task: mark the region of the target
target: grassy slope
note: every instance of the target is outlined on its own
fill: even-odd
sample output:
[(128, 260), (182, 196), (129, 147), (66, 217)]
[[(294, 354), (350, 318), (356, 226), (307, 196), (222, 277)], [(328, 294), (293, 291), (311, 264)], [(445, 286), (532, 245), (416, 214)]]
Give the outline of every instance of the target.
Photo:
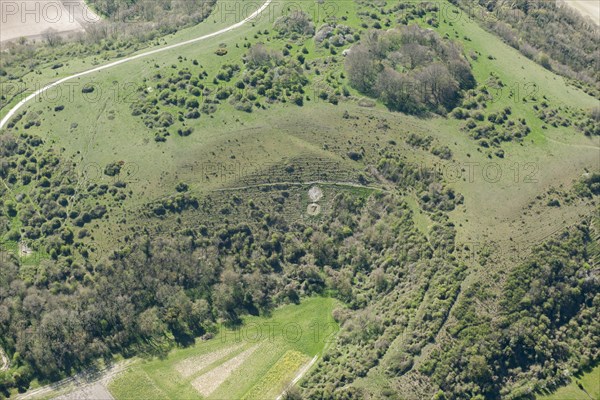
[[(224, 398), (242, 398), (248, 391), (254, 393), (253, 386), (259, 384), (264, 390), (277, 391), (290, 377), (295, 375), (295, 370), (279, 375), (273, 374), (272, 367), (290, 351), (303, 354), (307, 360), (321, 353), (330, 335), (338, 328), (330, 315), (336, 301), (326, 298), (310, 298), (304, 300), (301, 305), (289, 305), (275, 310), (271, 318), (257, 317), (246, 317), (240, 331), (225, 330), (209, 341), (200, 342), (189, 348), (173, 350), (165, 359), (154, 359), (150, 361), (138, 361), (124, 374), (110, 384), (110, 391), (118, 399), (153, 399), (162, 398), (171, 399), (194, 398), (199, 396), (190, 384), (193, 379), (226, 361), (220, 360), (187, 379), (182, 378), (174, 368), (178, 363), (189, 358), (232, 346), (242, 345), (242, 348), (231, 354), (229, 358), (254, 345), (260, 346), (255, 353), (220, 386), (210, 397), (215, 399)], [(296, 362), (286, 363), (284, 358), (281, 365), (297, 366)]]
[[(409, 148), (403, 141), (408, 133), (431, 135), (452, 149), (455, 163), (477, 162), (480, 166), (490, 161), (460, 129), (461, 122), (438, 117), (425, 120), (388, 112), (380, 105), (373, 109), (360, 108), (355, 102), (342, 103), (338, 106), (313, 101), (300, 108), (290, 104), (272, 106), (270, 110), (247, 114), (235, 111), (225, 104), (212, 118), (204, 115), (194, 125), (196, 129), (192, 136), (185, 138), (171, 136), (165, 144), (155, 144), (139, 117), (132, 117), (127, 100), (106, 95), (100, 103), (84, 102), (80, 93), (54, 118), (53, 104), (41, 103), (29, 107), (44, 111), (42, 126), (30, 130), (47, 138), (83, 168), (93, 163), (102, 166), (117, 159), (136, 166), (129, 186), (135, 193), (124, 205), (125, 209), (137, 207), (147, 201), (173, 192), (175, 182), (182, 180), (190, 183), (195, 192), (201, 193), (236, 183), (229, 180), (205, 182), (198, 171), (204, 162), (218, 163), (241, 162), (258, 168), (266, 162), (279, 163), (294, 157), (323, 157), (340, 162), (341, 168), (356, 170), (364, 168), (363, 164), (350, 162), (345, 157), (346, 151), (363, 146), (372, 161), (389, 140), (396, 140), (398, 149), (411, 161), (430, 164), (438, 160), (428, 153)], [(552, 228), (550, 221), (558, 221), (562, 225), (574, 220), (581, 211), (573, 207), (540, 211), (548, 218), (541, 218), (534, 213), (522, 214), (529, 202), (552, 185), (568, 184), (586, 168), (598, 169), (598, 138), (588, 139), (571, 128), (540, 129), (542, 124), (533, 113), (532, 104), (516, 101), (503, 92), (490, 110), (512, 106), (515, 116), (525, 117), (533, 130), (522, 145), (516, 143), (503, 145), (508, 155), (503, 159), (493, 159), (503, 170), (503, 179), (495, 183), (484, 181), (479, 168), (473, 181), (462, 180), (453, 184), (465, 197), (465, 206), (452, 215), (458, 227), (459, 241), (489, 241), (515, 235), (530, 241), (529, 233)], [(597, 101), (566, 83), (563, 79), (527, 59), (473, 22), (464, 18), (450, 25), (441, 21), (438, 30), (460, 40), (468, 52), (474, 50), (482, 54), (472, 63), (477, 80), (482, 82), (494, 71), (509, 88), (525, 88), (527, 83), (535, 83), (539, 89), (538, 99), (545, 95), (552, 104), (586, 108), (596, 105)], [(262, 20), (254, 27), (248, 25), (225, 36), (164, 53), (83, 78), (80, 83), (92, 81), (110, 89), (116, 81), (122, 88), (131, 82), (137, 85), (156, 72), (155, 63), (163, 70), (179, 64), (177, 56), (188, 58), (180, 63), (191, 68), (191, 59), (198, 59), (213, 77), (220, 63), (239, 61), (244, 50), (241, 46), (245, 37), (251, 38), (258, 29), (271, 29), (271, 20)], [(523, 182), (522, 175), (515, 182), (513, 175), (515, 163), (522, 169), (526, 163), (535, 163), (537, 182)], [(188, 38), (197, 33), (216, 29), (217, 25), (210, 22), (175, 35)], [(213, 54), (220, 43), (228, 43), (229, 54), (221, 59)], [(341, 15), (354, 9), (353, 2), (337, 1)], [(108, 240), (112, 227), (96, 235), (96, 240)], [(376, 370), (365, 384), (385, 380)], [(344, 109), (361, 119), (357, 121), (342, 119)], [(150, 375), (154, 364), (148, 363), (138, 369)], [(376, 122), (384, 119), (390, 129), (378, 129)], [(420, 220), (418, 226), (427, 229), (427, 220)], [(311, 42), (306, 45), (314, 58), (314, 47)], [(72, 122), (79, 123), (78, 129), (70, 130)], [(356, 24), (357, 20), (351, 18), (348, 24)], [(269, 363), (278, 359), (273, 355)], [(266, 362), (261, 368), (266, 373)], [(462, 40), (466, 36), (472, 40)]]
[[(189, 124), (196, 128), (195, 134), (187, 138), (170, 137), (165, 144), (155, 144), (139, 117), (131, 117), (129, 106), (130, 96), (115, 98), (107, 93), (111, 89), (103, 91), (101, 101), (97, 103), (85, 102), (77, 91), (74, 103), (66, 103), (65, 111), (55, 114), (47, 103), (33, 106), (44, 111), (41, 128), (31, 130), (55, 141), (57, 147), (65, 148), (65, 156), (71, 157), (81, 165), (96, 164), (102, 166), (112, 161), (121, 160), (134, 164), (133, 190), (138, 194), (132, 201), (138, 204), (172, 191), (171, 184), (179, 178), (197, 177), (201, 162), (230, 162), (233, 156), (240, 162), (258, 165), (262, 162), (278, 162), (285, 158), (318, 151), (328, 157), (338, 158), (344, 155), (321, 152), (323, 141), (321, 136), (306, 137), (306, 129), (322, 130), (334, 129), (341, 124), (341, 108), (365, 112), (354, 104), (335, 106), (309, 103), (301, 110), (292, 105), (275, 105), (268, 112), (257, 111), (249, 115), (222, 106), (212, 118), (203, 115), (198, 122)], [(481, 208), (481, 215), (490, 215), (500, 205), (504, 208), (499, 214), (513, 214), (541, 188), (568, 181), (585, 165), (590, 166), (595, 162), (597, 139), (593, 141), (569, 129), (552, 128), (542, 132), (541, 122), (534, 117), (530, 104), (517, 104), (504, 93), (491, 109), (513, 106), (515, 116), (525, 116), (533, 129), (524, 146), (507, 144), (507, 157), (499, 162), (506, 177), (511, 173), (509, 167), (515, 163), (533, 162), (539, 165), (539, 183), (526, 185), (521, 182), (486, 183), (481, 179), (456, 185), (459, 191), (467, 194), (467, 207), (476, 211)], [(467, 50), (476, 49), (483, 54), (473, 63), (477, 78), (483, 82), (492, 70), (499, 75), (508, 88), (532, 82), (538, 86), (540, 98), (544, 94), (553, 102), (588, 108), (595, 104), (595, 100), (566, 84), (563, 79), (545, 70), (481, 29), (473, 22), (463, 18), (452, 27), (442, 24), (439, 31), (452, 33), (455, 28), (459, 37), (468, 36), (472, 41), (464, 41)], [(191, 59), (198, 59), (203, 67), (214, 74), (220, 63), (237, 62), (246, 49), (234, 47), (242, 44), (245, 36), (251, 39), (257, 28), (270, 28), (270, 19), (263, 19), (254, 28), (248, 25), (226, 35), (131, 63), (78, 80), (82, 86), (85, 82), (96, 82), (101, 88), (111, 88), (116, 83), (121, 87), (141, 84), (141, 78), (150, 78), (157, 70), (154, 65), (168, 70), (171, 65), (191, 66)], [(395, 114), (381, 113), (393, 124), (399, 126), (419, 125), (421, 130), (437, 137), (455, 152), (457, 162), (488, 162), (484, 154), (477, 154), (477, 146), (459, 130), (461, 122), (439, 118), (420, 120)], [(213, 52), (221, 42), (228, 44), (229, 54), (219, 59)], [(356, 134), (369, 146), (377, 145), (374, 138)], [(198, 189), (215, 189), (203, 181), (195, 182)], [(293, 140), (289, 133), (301, 135), (304, 142)], [(79, 123), (78, 129), (70, 130), (72, 122)], [(342, 131), (337, 133), (346, 136), (356, 132)], [(486, 54), (493, 54), (496, 60), (487, 60)], [(341, 7), (349, 7), (349, 2), (338, 2)], [(548, 138), (569, 144), (551, 143)], [(491, 222), (488, 218), (481, 221), (483, 225)], [(188, 60), (178, 63), (177, 56)]]
[[(16, 84), (11, 81), (6, 82), (0, 79), (10, 89), (9, 94), (15, 94), (17, 87), (19, 92), (26, 91), (7, 106), (0, 110), (0, 119), (4, 116), (9, 109), (28, 94), (44, 86), (61, 78), (99, 66), (129, 56), (156, 49), (165, 46), (189, 40), (230, 26), (242, 20), (259, 8), (262, 2), (254, 2), (238, 3), (232, 8), (230, 0), (218, 0), (210, 17), (200, 24), (157, 39), (144, 45), (135, 44), (126, 52), (105, 51), (99, 55), (92, 55), (84, 57), (65, 57), (65, 59), (51, 60), (42, 63), (34, 69), (22, 75), (22, 81)], [(68, 90), (61, 91), (57, 89), (42, 98), (46, 100), (58, 95), (68, 97)], [(57, 70), (50, 67), (60, 62), (65, 65)], [(113, 81), (104, 88), (118, 88), (124, 90), (122, 86), (113, 86)], [(281, 12), (278, 5), (274, 5), (270, 10), (274, 12)], [(271, 18), (267, 12), (261, 19), (265, 21)]]
[[(554, 393), (538, 397), (541, 400), (588, 400), (592, 399), (595, 400), (600, 399), (600, 366), (596, 366), (592, 371), (588, 372), (581, 376), (575, 377), (569, 385), (559, 389)], [(577, 383), (581, 382), (584, 390), (580, 389)]]

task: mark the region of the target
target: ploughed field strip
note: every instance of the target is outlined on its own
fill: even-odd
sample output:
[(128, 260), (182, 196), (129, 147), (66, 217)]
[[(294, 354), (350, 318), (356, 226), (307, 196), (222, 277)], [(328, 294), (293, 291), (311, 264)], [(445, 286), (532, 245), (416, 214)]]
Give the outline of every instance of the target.
[(204, 397), (211, 395), (219, 386), (229, 378), (231, 374), (237, 370), (253, 353), (259, 349), (259, 345), (254, 346), (245, 350), (224, 362), (220, 365), (198, 377), (191, 382), (192, 386)]
[(242, 345), (225, 348), (208, 354), (199, 356), (195, 356), (180, 362), (175, 367), (182, 377), (187, 378), (192, 376), (205, 369), (216, 362), (223, 359), (240, 348)]

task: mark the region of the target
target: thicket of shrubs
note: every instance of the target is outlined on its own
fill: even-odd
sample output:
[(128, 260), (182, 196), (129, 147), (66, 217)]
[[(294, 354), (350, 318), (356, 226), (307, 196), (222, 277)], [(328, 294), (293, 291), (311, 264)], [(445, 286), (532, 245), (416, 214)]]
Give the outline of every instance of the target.
[[(156, 142), (162, 142), (176, 132), (179, 136), (189, 136), (194, 130), (187, 125), (187, 120), (194, 120), (215, 112), (220, 104), (226, 101), (237, 110), (249, 113), (256, 109), (264, 108), (269, 104), (280, 102), (290, 102), (299, 106), (304, 104), (305, 88), (309, 81), (302, 66), (303, 61), (302, 52), (296, 57), (270, 49), (260, 42), (249, 47), (240, 64), (224, 63), (216, 73), (211, 83), (208, 73), (196, 60), (192, 60), (191, 66), (180, 67), (173, 64), (173, 72), (169, 75), (164, 71), (155, 73), (151, 81), (141, 85), (138, 90), (138, 100), (131, 104), (132, 115), (141, 117), (147, 127), (154, 131)], [(187, 61), (180, 57), (179, 62)]]
[(279, 33), (281, 37), (286, 37), (295, 40), (303, 36), (313, 36), (315, 32), (315, 26), (310, 15), (300, 10), (295, 10), (287, 15), (282, 16), (277, 19), (272, 28)]
[(589, 220), (572, 229), (566, 230), (557, 237), (536, 248), (531, 258), (511, 271), (497, 300), (498, 306), (493, 314), (484, 311), (479, 304), (488, 302), (494, 291), (489, 284), (472, 286), (455, 308), (457, 323), (451, 330), (453, 340), (440, 343), (440, 347), (433, 352), (431, 359), (421, 366), (420, 372), (432, 376), (433, 382), (439, 385), (446, 398), (474, 399), (517, 398), (533, 399), (535, 394), (547, 390), (553, 390), (569, 381), (569, 377), (592, 366), (600, 357), (597, 332), (600, 328), (597, 316), (600, 305), (600, 283), (591, 266), (599, 253), (590, 226)]
[[(505, 86), (493, 73), (485, 83), (474, 89), (466, 91), (460, 105), (451, 112), (450, 117), (466, 121), (462, 128), (466, 132), (484, 148), (499, 148), (503, 142), (516, 141), (521, 141), (530, 133), (531, 129), (524, 118), (515, 118), (512, 114), (512, 107), (505, 107), (497, 111), (487, 111), (488, 104), (493, 100), (493, 91), (501, 89)], [(498, 157), (503, 157), (504, 153), (501, 149), (495, 152)], [(536, 100), (534, 95), (533, 98), (514, 99), (524, 101)], [(538, 105), (534, 105), (534, 109), (538, 109)], [(510, 97), (516, 96), (510, 93)]]
[(314, 39), (316, 44), (327, 47), (331, 46), (338, 47), (353, 43), (360, 39), (359, 34), (354, 32), (353, 28), (345, 25), (333, 23), (329, 23), (323, 24), (316, 33)]

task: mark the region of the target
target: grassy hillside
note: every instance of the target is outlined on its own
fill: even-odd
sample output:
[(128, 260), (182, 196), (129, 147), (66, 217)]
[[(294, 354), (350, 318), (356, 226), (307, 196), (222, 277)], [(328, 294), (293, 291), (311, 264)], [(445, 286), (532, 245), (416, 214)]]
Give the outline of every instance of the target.
[[(566, 382), (558, 367), (581, 368), (598, 363), (598, 348), (587, 322), (597, 300), (593, 242), (597, 240), (596, 217), (600, 138), (592, 112), (598, 100), (503, 42), (450, 4), (349, 1), (283, 1), (271, 6), (262, 18), (216, 38), (152, 55), (74, 80), (54, 99), (47, 96), (26, 106), (2, 139), (0, 234), (7, 249), (23, 239), (33, 248), (36, 262), (11, 256), (8, 276), (48, 296), (77, 296), (87, 306), (96, 298), (133, 298), (121, 306), (109, 305), (100, 330), (88, 334), (111, 338), (106, 348), (127, 354), (182, 345), (195, 336), (212, 331), (214, 320), (227, 319), (247, 327), (264, 322), (272, 307), (303, 296), (330, 292), (350, 307), (336, 314), (342, 333), (304, 383), (305, 395), (431, 397), (441, 390), (449, 396), (530, 397), (541, 388), (552, 390)], [(229, 330), (209, 341), (170, 352), (166, 359), (138, 362), (110, 387), (116, 398), (178, 398), (198, 395), (193, 383), (235, 369), (207, 398), (255, 398), (260, 391), (274, 395), (302, 364), (323, 351), (324, 343), (304, 337), (299, 341), (223, 343)], [(352, 85), (348, 63), (358, 41), (376, 50), (393, 41), (395, 26), (419, 24), (418, 34), (448, 46), (434, 54), (436, 62), (454, 47), (476, 81), (473, 88), (459, 90), (451, 108), (429, 105), (428, 112), (410, 116), (387, 108), (390, 100)], [(309, 298), (300, 305), (275, 309), (271, 322), (301, 324), (304, 333), (316, 321), (331, 322), (333, 300)], [(115, 56), (108, 50), (51, 68), (47, 60), (22, 78), (27, 89), (105, 61)], [(233, 24), (219, 1), (212, 17), (201, 24), (157, 40), (155, 45), (175, 43)], [(542, 322), (532, 341), (543, 340), (547, 347), (521, 350), (506, 337), (535, 320)], [(381, 50), (382, 67), (398, 62), (396, 74), (417, 75), (428, 67), (407, 68), (399, 51)], [(5, 346), (13, 353), (43, 354), (7, 326)], [(183, 378), (184, 361), (205, 355), (211, 362)], [(561, 354), (557, 344), (566, 329), (581, 330)], [(544, 304), (534, 289), (542, 283), (558, 304)], [(471, 340), (485, 347), (471, 358), (460, 359)], [(553, 238), (590, 251), (569, 251)], [(528, 274), (537, 277), (525, 287), (518, 286)], [(544, 370), (538, 381), (527, 381), (536, 370)], [(521, 303), (514, 296), (521, 291), (529, 295)], [(17, 368), (26, 368), (25, 360), (16, 359)], [(38, 301), (26, 302), (33, 311)], [(544, 356), (557, 365), (543, 364)]]
[(593, 399), (600, 398), (600, 367), (597, 366), (596, 368), (579, 376), (574, 377), (569, 385), (559, 389), (555, 392), (551, 394), (538, 397), (542, 400)]

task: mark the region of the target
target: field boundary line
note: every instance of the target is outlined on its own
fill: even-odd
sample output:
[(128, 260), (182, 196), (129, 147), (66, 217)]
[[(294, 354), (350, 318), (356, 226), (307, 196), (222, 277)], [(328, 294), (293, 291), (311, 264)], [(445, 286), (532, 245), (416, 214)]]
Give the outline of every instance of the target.
[(389, 191), (387, 189), (375, 186), (362, 185), (357, 183), (350, 182), (332, 181), (320, 181), (316, 181), (298, 182), (281, 182), (263, 183), (251, 185), (235, 187), (228, 187), (220, 188), (212, 190), (212, 192), (218, 192), (235, 191), (255, 188), (277, 186), (298, 186), (321, 185), (341, 186), (374, 190), (381, 191)]

